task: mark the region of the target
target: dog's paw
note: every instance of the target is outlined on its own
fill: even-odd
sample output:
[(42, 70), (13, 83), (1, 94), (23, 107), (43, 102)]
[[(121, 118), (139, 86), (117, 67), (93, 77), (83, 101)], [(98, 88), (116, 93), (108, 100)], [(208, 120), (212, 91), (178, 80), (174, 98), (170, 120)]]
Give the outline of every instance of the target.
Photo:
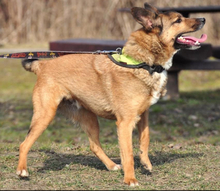
[(130, 186), (131, 187), (139, 186), (139, 183), (137, 182), (135, 183), (131, 183)]
[(29, 175), (29, 174), (26, 170), (22, 169), (24, 170), (19, 170), (15, 173), (19, 176), (22, 177), (28, 177)]
[(131, 188), (132, 187), (139, 186), (139, 185), (138, 181), (134, 178), (130, 179), (124, 179), (124, 183), (128, 184)]
[(152, 172), (152, 165), (145, 165), (147, 164), (143, 165), (144, 169), (150, 171), (148, 172)]
[(122, 169), (122, 165), (118, 164), (116, 165), (110, 170), (115, 171)]
[(150, 160), (145, 161), (141, 160), (141, 164), (142, 164), (144, 168), (150, 172), (152, 172), (152, 165), (150, 161)]
[(109, 171), (116, 171), (122, 169), (122, 165), (118, 164), (113, 165), (115, 166), (107, 167)]

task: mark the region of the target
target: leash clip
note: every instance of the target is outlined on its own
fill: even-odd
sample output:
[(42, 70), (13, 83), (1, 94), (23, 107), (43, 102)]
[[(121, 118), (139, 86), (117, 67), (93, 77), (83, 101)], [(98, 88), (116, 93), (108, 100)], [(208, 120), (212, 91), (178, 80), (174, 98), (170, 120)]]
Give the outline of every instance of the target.
[(116, 50), (116, 53), (120, 55), (122, 54), (122, 48), (118, 47)]

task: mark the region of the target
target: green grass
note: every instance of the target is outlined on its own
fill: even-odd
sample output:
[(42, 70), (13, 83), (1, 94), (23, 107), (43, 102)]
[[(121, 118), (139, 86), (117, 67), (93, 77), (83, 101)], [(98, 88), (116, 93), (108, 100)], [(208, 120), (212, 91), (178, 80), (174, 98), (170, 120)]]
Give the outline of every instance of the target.
[[(153, 172), (150, 173), (143, 169), (139, 161), (138, 136), (136, 128), (133, 133), (134, 152), (135, 160), (135, 172), (140, 184), (138, 188), (130, 188), (123, 184), (123, 171), (113, 172), (107, 171), (105, 167), (92, 153), (89, 149), (88, 139), (80, 127), (73, 124), (58, 112), (54, 120), (33, 146), (28, 156), (28, 162), (30, 177), (27, 179), (21, 179), (17, 177), (15, 173), (18, 160), (18, 151), (19, 145), (24, 139), (28, 131), (33, 109), (31, 100), (32, 90), (37, 77), (32, 73), (27, 72), (21, 67), (20, 60), (1, 59), (0, 62), (0, 75), (1, 79), (0, 84), (0, 189), (84, 189), (99, 189), (112, 190), (116, 189), (131, 190), (135, 189), (139, 190), (148, 189), (182, 189), (186, 190), (193, 189), (207, 190), (209, 189), (216, 190), (220, 188), (220, 140), (219, 136), (220, 132), (220, 107), (219, 72), (208, 72), (205, 83), (204, 76), (199, 73), (190, 71), (181, 73), (180, 78), (180, 87), (181, 91), (180, 98), (176, 100), (165, 101), (161, 100), (150, 108), (150, 127), (151, 139), (149, 155), (153, 166)], [(108, 156), (118, 163), (120, 163), (120, 158), (115, 121), (112, 121), (100, 118), (100, 137), (102, 145)], [(205, 86), (206, 82), (209, 86)]]

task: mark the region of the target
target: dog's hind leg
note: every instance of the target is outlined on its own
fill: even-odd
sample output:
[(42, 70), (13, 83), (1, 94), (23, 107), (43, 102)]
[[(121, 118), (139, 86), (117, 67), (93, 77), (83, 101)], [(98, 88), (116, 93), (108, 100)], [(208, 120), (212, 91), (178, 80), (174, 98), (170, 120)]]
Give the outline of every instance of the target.
[(90, 144), (90, 148), (93, 153), (104, 163), (108, 170), (117, 170), (121, 169), (121, 165), (119, 165), (113, 162), (104, 152), (101, 146), (99, 139), (99, 126), (98, 122), (97, 117), (95, 114), (90, 111), (89, 111), (84, 108), (80, 108), (78, 112), (77, 118), (75, 120), (79, 122), (82, 128), (86, 133), (88, 136)]
[(142, 114), (141, 119), (137, 125), (139, 133), (140, 151), (140, 160), (142, 164), (147, 170), (151, 171), (152, 169), (152, 165), (149, 159), (148, 154), (148, 150), (150, 139), (149, 133), (148, 118), (148, 111), (146, 111)]
[(35, 86), (34, 94), (33, 95), (33, 99), (34, 113), (32, 119), (32, 120), (29, 131), (24, 141), (21, 143), (19, 151), (19, 160), (17, 170), (17, 175), (21, 176), (22, 177), (26, 177), (29, 175), (27, 169), (27, 155), (31, 147), (37, 139), (47, 127), (55, 115), (58, 104), (55, 100), (59, 100), (55, 98), (55, 93), (51, 91), (48, 89), (41, 89)]

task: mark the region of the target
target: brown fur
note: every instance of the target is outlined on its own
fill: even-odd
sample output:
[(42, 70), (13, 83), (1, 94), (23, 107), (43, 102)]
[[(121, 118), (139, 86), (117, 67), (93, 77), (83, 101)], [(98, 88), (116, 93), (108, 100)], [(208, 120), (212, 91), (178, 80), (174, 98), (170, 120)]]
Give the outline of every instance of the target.
[[(140, 69), (133, 69), (121, 67), (115, 64), (105, 55), (79, 54), (75, 55), (68, 55), (49, 60), (37, 61), (30, 63), (23, 62), (24, 68), (37, 74), (37, 81), (33, 93), (33, 100), (34, 112), (29, 132), (25, 140), (20, 146), (20, 152), (19, 163), (17, 169), (17, 174), (21, 176), (28, 176), (27, 167), (27, 154), (33, 144), (46, 128), (53, 118), (58, 107), (62, 108), (73, 120), (79, 122), (84, 130), (88, 134), (91, 149), (95, 154), (106, 166), (110, 170), (119, 170), (121, 167), (108, 158), (102, 149), (99, 140), (99, 128), (97, 116), (116, 120), (122, 164), (124, 172), (124, 182), (129, 185), (133, 186), (138, 185), (134, 171), (134, 164), (132, 148), (132, 131), (136, 124), (139, 132), (140, 148), (141, 151), (140, 156), (141, 162), (147, 169), (152, 170), (152, 166), (148, 156), (149, 137), (148, 114), (149, 107), (165, 94), (166, 78), (166, 72), (149, 74), (148, 70)], [(202, 24), (200, 20), (196, 19), (188, 19), (183, 17), (178, 13), (173, 12), (167, 13), (159, 13), (156, 9), (149, 6), (145, 9), (141, 8), (133, 8), (132, 13), (134, 17), (139, 23), (143, 25), (143, 28), (132, 33), (124, 47), (124, 53), (139, 61), (148, 63), (150, 65), (156, 64), (161, 65), (167, 69), (170, 67), (171, 59), (176, 50), (174, 46), (175, 39), (179, 34), (194, 31), (200, 28)], [(182, 22), (173, 24), (178, 18), (182, 18)]]

